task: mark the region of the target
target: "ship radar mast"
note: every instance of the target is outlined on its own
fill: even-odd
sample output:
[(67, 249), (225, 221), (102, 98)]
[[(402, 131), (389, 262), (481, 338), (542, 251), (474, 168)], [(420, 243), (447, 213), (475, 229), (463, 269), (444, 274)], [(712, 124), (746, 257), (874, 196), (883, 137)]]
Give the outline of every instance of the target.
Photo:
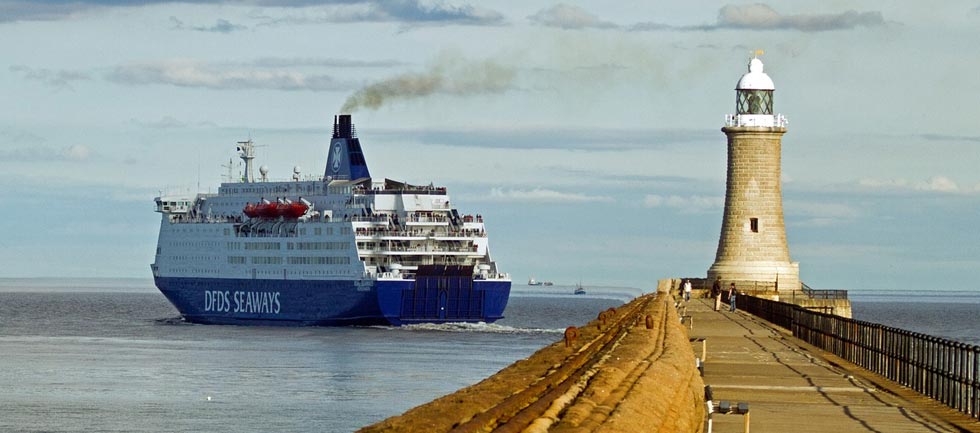
[(240, 158), (244, 161), (245, 167), (244, 171), (243, 182), (248, 183), (254, 183), (253, 166), (253, 159), (255, 158), (254, 149), (254, 143), (250, 140), (237, 142), (238, 146), (236, 150), (239, 152)]

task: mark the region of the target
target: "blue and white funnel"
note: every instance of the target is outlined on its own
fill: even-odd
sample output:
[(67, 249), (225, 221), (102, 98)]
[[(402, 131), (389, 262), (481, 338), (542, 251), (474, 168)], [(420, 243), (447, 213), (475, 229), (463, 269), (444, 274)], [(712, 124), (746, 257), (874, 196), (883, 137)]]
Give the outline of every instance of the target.
[(335, 116), (333, 136), (330, 146), (327, 164), (325, 169), (324, 178), (339, 180), (354, 180), (370, 178), (370, 174), (358, 139), (349, 114)]

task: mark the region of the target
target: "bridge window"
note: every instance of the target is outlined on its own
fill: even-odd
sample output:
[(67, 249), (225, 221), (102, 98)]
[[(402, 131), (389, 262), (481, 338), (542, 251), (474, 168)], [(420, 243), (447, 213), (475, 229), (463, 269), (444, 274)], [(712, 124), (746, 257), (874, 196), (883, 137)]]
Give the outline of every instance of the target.
[(750, 218), (750, 230), (755, 233), (758, 233), (759, 229), (759, 223), (758, 218)]

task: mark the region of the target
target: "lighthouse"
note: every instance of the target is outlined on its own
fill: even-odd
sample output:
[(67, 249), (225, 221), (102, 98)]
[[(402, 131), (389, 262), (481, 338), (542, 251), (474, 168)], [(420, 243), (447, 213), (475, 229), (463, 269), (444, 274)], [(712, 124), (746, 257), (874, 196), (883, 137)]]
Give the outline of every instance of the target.
[(727, 135), (727, 174), (724, 213), (715, 261), (706, 273), (709, 281), (721, 280), (726, 287), (732, 281), (741, 289), (777, 290), (776, 296), (800, 290), (799, 263), (791, 261), (786, 236), (782, 206), (781, 183), (781, 138), (787, 132), (785, 116), (773, 112), (774, 82), (764, 71), (762, 61), (755, 57), (749, 61), (748, 70), (739, 80), (736, 87), (736, 112), (726, 116), (725, 125), (721, 130)]

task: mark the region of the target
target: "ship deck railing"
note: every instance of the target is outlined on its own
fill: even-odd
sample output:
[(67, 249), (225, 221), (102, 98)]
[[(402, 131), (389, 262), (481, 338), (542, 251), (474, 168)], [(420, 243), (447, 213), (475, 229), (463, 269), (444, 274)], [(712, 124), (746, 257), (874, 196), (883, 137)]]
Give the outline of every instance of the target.
[(399, 247), (358, 249), (358, 253), (369, 254), (387, 253), (394, 252), (398, 253), (402, 252), (415, 253), (473, 253), (478, 252), (478, 245), (474, 245), (471, 247), (462, 247), (448, 248), (431, 246), (433, 247)]
[(447, 187), (411, 187), (396, 189), (371, 189), (360, 187), (352, 189), (355, 194), (374, 195), (386, 195), (406, 194), (429, 195), (447, 195)]
[(482, 230), (472, 229), (454, 230), (446, 232), (438, 232), (431, 230), (402, 230), (378, 228), (358, 228), (356, 232), (357, 236), (364, 237), (380, 238), (389, 237), (408, 237), (431, 238), (478, 238), (487, 237), (486, 232)]
[(236, 223), (240, 223), (245, 221), (249, 218), (239, 216), (233, 217), (227, 217), (223, 216), (219, 217), (211, 216), (212, 217), (202, 216), (193, 216), (175, 215), (170, 218), (171, 223), (190, 224), (203, 224)]
[(393, 220), (389, 216), (385, 215), (383, 216), (379, 215), (373, 216), (361, 216), (356, 215), (345, 218), (345, 220), (356, 222), (368, 222), (385, 223), (389, 223)]
[(410, 215), (404, 220), (408, 223), (447, 223), (451, 220), (447, 217), (440, 217), (422, 216)]

